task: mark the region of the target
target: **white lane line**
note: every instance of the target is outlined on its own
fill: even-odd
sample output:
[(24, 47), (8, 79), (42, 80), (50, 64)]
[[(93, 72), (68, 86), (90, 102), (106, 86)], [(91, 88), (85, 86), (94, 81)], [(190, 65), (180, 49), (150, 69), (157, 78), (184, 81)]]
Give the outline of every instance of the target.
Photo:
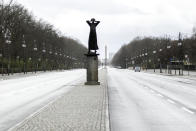
[(152, 90), (150, 90), (151, 93), (156, 93)]
[(182, 107), (181, 109), (191, 114), (194, 114), (194, 112), (190, 110), (185, 107)]
[(144, 86), (143, 87), (147, 89), (149, 87)]
[(175, 104), (175, 102), (173, 100), (167, 99), (167, 101), (173, 104)]
[(157, 94), (158, 96), (163, 98), (163, 95), (159, 94)]

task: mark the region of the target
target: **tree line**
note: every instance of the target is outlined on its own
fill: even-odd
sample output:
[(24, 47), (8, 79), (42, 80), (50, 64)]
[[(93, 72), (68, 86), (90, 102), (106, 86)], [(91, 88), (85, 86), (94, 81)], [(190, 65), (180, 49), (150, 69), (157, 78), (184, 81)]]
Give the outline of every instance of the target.
[(12, 0), (9, 4), (0, 3), (0, 74), (8, 74), (16, 72), (23, 72), (25, 73), (31, 71), (41, 71), (62, 69), (79, 68), (83, 68), (85, 65), (85, 58), (83, 54), (87, 52), (87, 48), (84, 46), (77, 40), (61, 35), (61, 33), (53, 27), (53, 25), (47, 23), (42, 20), (36, 20), (34, 16), (26, 9), (22, 5), (18, 4), (12, 4)]
[[(127, 44), (122, 46), (117, 52), (114, 56), (112, 60), (112, 65), (124, 68), (139, 66), (143, 68), (168, 68), (168, 65), (172, 65), (173, 64), (177, 65), (180, 64), (185, 68), (189, 68), (195, 69), (196, 61), (196, 28), (193, 28), (193, 35), (190, 37), (183, 37), (181, 33), (179, 33), (179, 38), (175, 40), (168, 37), (148, 37), (140, 38), (142, 37), (137, 37)], [(180, 66), (176, 66), (174, 67), (178, 67)]]

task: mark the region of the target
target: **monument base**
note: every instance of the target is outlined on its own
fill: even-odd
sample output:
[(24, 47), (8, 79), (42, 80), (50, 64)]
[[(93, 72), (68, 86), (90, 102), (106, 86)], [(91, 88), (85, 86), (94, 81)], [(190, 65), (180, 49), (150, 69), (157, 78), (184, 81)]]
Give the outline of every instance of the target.
[(85, 85), (100, 85), (100, 82), (98, 82), (98, 55), (100, 55), (95, 53), (91, 53), (89, 54), (85, 54), (87, 57), (87, 82), (85, 82)]
[(92, 81), (89, 81), (85, 82), (85, 85), (100, 85), (100, 82)]

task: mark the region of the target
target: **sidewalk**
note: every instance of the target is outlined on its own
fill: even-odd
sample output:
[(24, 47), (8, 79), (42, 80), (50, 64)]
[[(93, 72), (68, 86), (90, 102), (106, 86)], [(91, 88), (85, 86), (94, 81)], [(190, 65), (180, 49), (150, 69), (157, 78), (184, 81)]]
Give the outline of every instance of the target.
[(74, 86), (72, 90), (65, 94), (60, 98), (53, 102), (49, 104), (45, 107), (19, 124), (9, 130), (10, 131), (109, 131), (108, 105), (107, 87), (106, 70), (103, 69), (99, 71), (99, 80), (102, 84), (98, 86), (84, 86), (85, 77), (81, 82)]
[(176, 73), (175, 75), (175, 70), (172, 70), (172, 74), (168, 74), (167, 71), (166, 73), (164, 68), (162, 71), (164, 73), (160, 73), (160, 69), (156, 69), (154, 73), (154, 70), (152, 69), (148, 69), (147, 71), (145, 70), (141, 70), (142, 72), (156, 74), (168, 76), (172, 76), (180, 78), (183, 78), (187, 79), (196, 80), (196, 71), (189, 71), (189, 75), (188, 76), (188, 71), (183, 70), (185, 71), (183, 71), (183, 75), (179, 75), (178, 69), (177, 71), (176, 69)]

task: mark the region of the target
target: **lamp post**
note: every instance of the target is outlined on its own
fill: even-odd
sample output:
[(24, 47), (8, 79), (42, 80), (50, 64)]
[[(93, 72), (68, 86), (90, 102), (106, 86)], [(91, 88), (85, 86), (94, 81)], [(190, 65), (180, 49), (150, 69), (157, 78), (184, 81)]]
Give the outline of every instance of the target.
[(153, 53), (153, 59), (154, 71), (155, 73), (155, 58), (156, 50), (154, 50)]
[(143, 51), (142, 54), (142, 67), (144, 71), (145, 65), (145, 58), (144, 49), (141, 51)]
[(125, 67), (127, 70), (127, 65), (128, 59), (126, 56), (125, 61)]
[(56, 51), (55, 54), (55, 64), (56, 66), (55, 67), (57, 71), (58, 60), (57, 62), (57, 57), (58, 53)]
[(8, 72), (8, 76), (10, 74), (11, 60), (11, 50), (10, 52), (11, 41), (10, 40), (6, 40), (6, 42), (8, 45), (8, 68), (7, 66), (8, 70), (7, 74)]
[(186, 61), (188, 66), (188, 75), (189, 77), (189, 73), (190, 63), (189, 58), (187, 54), (185, 54)]
[(145, 53), (146, 61), (146, 70), (147, 72), (148, 64), (148, 50), (147, 48)]
[(5, 34), (5, 38), (6, 38), (5, 42), (8, 46), (8, 58), (7, 71), (8, 76), (10, 74), (10, 70), (11, 58), (11, 54), (10, 50), (11, 40), (10, 41), (11, 37), (11, 34), (9, 30), (6, 30)]
[(150, 58), (148, 61), (150, 64), (152, 62)]
[(142, 52), (141, 49), (139, 54), (140, 60), (140, 66), (142, 70)]
[(39, 70), (39, 68), (41, 64), (41, 58), (38, 58), (37, 70)]
[(26, 55), (25, 50), (27, 46), (25, 42), (24, 35), (23, 36), (23, 41), (22, 45), (23, 51), (23, 70), (24, 74), (28, 73), (26, 71)]
[(135, 68), (135, 64), (136, 63), (135, 59), (136, 61), (135, 56), (132, 61), (133, 67), (134, 70)]
[(136, 65), (137, 67), (138, 61), (138, 55), (136, 50), (134, 60), (134, 70)]
[[(179, 54), (179, 75), (183, 75), (183, 56), (184, 58), (183, 51), (183, 46), (181, 37), (181, 33), (179, 31), (179, 35), (178, 46), (180, 48), (179, 51), (180, 49)], [(181, 69), (182, 73), (180, 71)]]
[[(54, 60), (50, 59), (51, 63), (50, 64), (50, 69), (52, 72), (53, 68), (53, 61)], [(49, 52), (50, 57), (52, 57), (52, 53), (53, 53), (51, 48)]]
[[(16, 60), (18, 64), (19, 67), (18, 71), (21, 72), (20, 63), (20, 56), (16, 56)], [(19, 69), (20, 69), (20, 70), (19, 71)]]
[(60, 51), (59, 58), (60, 66), (60, 70), (62, 70), (62, 59), (61, 61), (62, 56), (61, 49)]
[(3, 77), (3, 55), (4, 54), (0, 53), (1, 63), (1, 73)]
[(162, 62), (161, 55), (162, 49), (159, 49), (159, 56), (160, 68), (160, 73), (162, 73)]
[[(168, 67), (168, 63), (170, 63), (170, 59), (168, 60), (166, 61), (168, 61), (167, 64), (168, 74), (172, 74), (171, 73), (170, 67)], [(166, 48), (167, 48), (167, 52), (168, 52), (168, 51), (171, 47), (172, 46), (168, 44)], [(169, 53), (167, 53), (167, 54), (168, 54)], [(169, 56), (169, 58), (170, 58), (170, 57)]]
[(46, 70), (46, 66), (45, 68), (46, 62), (45, 64), (46, 60), (45, 62), (45, 57), (44, 57), (46, 52), (45, 45), (45, 43), (43, 43), (43, 47), (42, 51), (43, 55), (43, 59), (44, 63), (43, 67), (44, 73)]
[(36, 41), (35, 39), (34, 42), (34, 48), (33, 49), (34, 53), (33, 58), (34, 56), (34, 69), (35, 73), (36, 73), (38, 66), (36, 58), (36, 53), (38, 49), (36, 43), (35, 45)]
[(63, 56), (63, 68), (65, 71), (66, 63), (66, 61), (65, 63), (66, 59), (66, 55), (64, 53)]
[[(31, 63), (32, 59), (33, 58), (29, 57), (27, 63), (27, 65), (30, 65), (28, 63)], [(33, 74), (33, 69), (32, 68), (34, 67), (31, 66), (29, 71), (32, 71)]]

